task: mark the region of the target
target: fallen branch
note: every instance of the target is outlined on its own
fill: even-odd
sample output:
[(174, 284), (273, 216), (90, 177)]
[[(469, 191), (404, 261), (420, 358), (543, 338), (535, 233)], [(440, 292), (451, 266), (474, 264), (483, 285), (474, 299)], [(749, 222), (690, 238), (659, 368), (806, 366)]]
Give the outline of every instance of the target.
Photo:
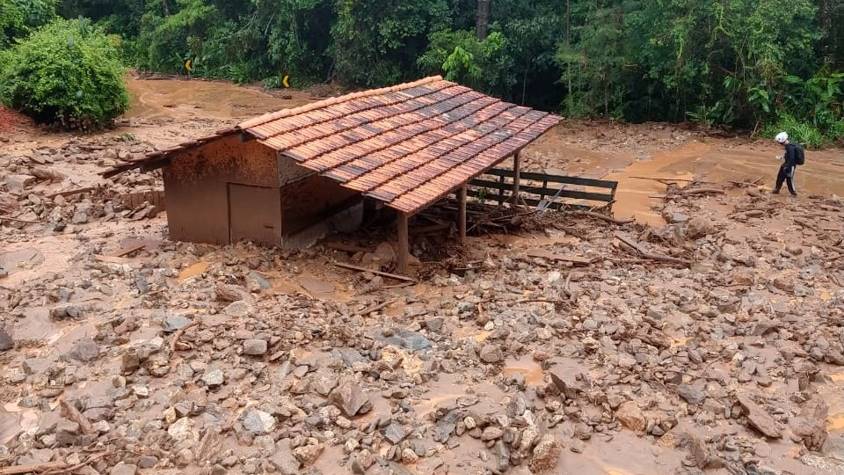
[(559, 261), (568, 262), (576, 265), (587, 266), (594, 263), (597, 259), (593, 258), (588, 258), (577, 256), (557, 254), (550, 252), (545, 252), (541, 250), (527, 250), (526, 255), (530, 257), (546, 259), (552, 261)]
[(639, 179), (657, 181), (661, 182), (665, 181), (674, 182), (694, 182), (710, 184), (716, 184), (715, 182), (711, 182), (703, 181), (695, 179), (690, 179), (674, 177), (657, 177), (635, 176), (631, 176), (630, 179)]
[(60, 405), (65, 416), (79, 425), (82, 433), (88, 435), (97, 433), (90, 421), (72, 404), (62, 397), (59, 400)]
[(679, 194), (684, 195), (692, 195), (713, 193), (714, 194), (723, 194), (726, 192), (722, 189), (716, 188), (695, 188), (697, 189), (683, 190), (679, 191)]
[(619, 233), (615, 233), (615, 237), (621, 241), (621, 242), (637, 252), (640, 256), (648, 259), (690, 266), (691, 262), (687, 260), (668, 256), (650, 253), (629, 238)]
[(628, 224), (634, 221), (633, 219), (619, 220), (612, 217), (600, 213), (588, 211), (573, 211), (568, 213), (571, 214), (591, 217), (599, 219), (618, 225), (623, 225)]
[(32, 464), (18, 465), (2, 468), (0, 468), (0, 475), (20, 475), (30, 473), (38, 473), (50, 470), (63, 469), (69, 466), (66, 462), (55, 461), (53, 462), (48, 462)]
[(337, 262), (333, 262), (334, 265), (343, 268), (360, 272), (364, 272), (391, 278), (408, 282), (416, 283), (418, 280), (402, 275), (389, 273), (343, 263)]
[(395, 298), (388, 300), (379, 304), (368, 307), (358, 313), (363, 316), (367, 315), (371, 313), (382, 309), (396, 302), (399, 298)]
[(8, 221), (24, 223), (29, 224), (37, 224), (41, 223), (37, 221), (23, 220), (21, 219), (4, 216), (0, 216), (0, 221), (4, 221), (2, 220)]
[(96, 190), (99, 188), (95, 186), (91, 186), (89, 187), (85, 187), (72, 190), (64, 191), (53, 193), (46, 196), (51, 199), (60, 196), (65, 197)]
[(69, 474), (75, 472), (80, 469), (95, 462), (109, 454), (109, 452), (103, 452), (96, 454), (92, 455), (86, 460), (77, 464), (63, 468), (59, 469), (53, 469), (45, 471), (43, 475), (54, 475)]
[(125, 250), (117, 254), (115, 257), (124, 257), (135, 252), (140, 250), (147, 246), (146, 245), (145, 243), (141, 243), (134, 246), (131, 246)]

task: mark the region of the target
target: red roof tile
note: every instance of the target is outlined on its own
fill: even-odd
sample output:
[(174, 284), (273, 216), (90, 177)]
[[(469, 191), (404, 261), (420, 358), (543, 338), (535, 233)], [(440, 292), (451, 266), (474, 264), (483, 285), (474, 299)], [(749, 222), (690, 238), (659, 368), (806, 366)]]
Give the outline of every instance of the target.
[[(412, 213), (430, 205), (470, 179), (503, 160), (534, 140), (562, 119), (557, 116), (504, 102), (435, 76), (391, 87), (355, 93), (261, 116), (241, 123), (234, 130), (252, 134), (261, 143), (296, 161), (300, 165), (337, 181), (343, 186), (380, 200), (400, 211)], [(202, 139), (164, 152), (157, 152), (156, 159), (207, 141)], [(132, 167), (124, 165), (103, 175), (110, 176)]]

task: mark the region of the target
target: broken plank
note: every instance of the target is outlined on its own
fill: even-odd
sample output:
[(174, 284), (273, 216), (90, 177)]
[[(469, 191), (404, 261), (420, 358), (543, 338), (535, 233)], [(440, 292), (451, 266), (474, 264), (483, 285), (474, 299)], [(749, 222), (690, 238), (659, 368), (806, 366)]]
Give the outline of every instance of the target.
[(370, 306), (359, 312), (360, 315), (365, 316), (371, 313), (382, 309), (398, 301), (398, 298), (394, 298), (385, 301), (379, 304), (374, 305)]
[(408, 282), (417, 283), (416, 279), (407, 276), (380, 271), (338, 262), (333, 262), (334, 265), (343, 268), (360, 272), (364, 272), (391, 278)]
[(91, 187), (86, 187), (58, 192), (47, 195), (47, 198), (51, 199), (60, 196), (65, 197), (87, 192), (97, 190), (97, 186), (89, 186)]
[(596, 259), (585, 258), (578, 256), (557, 254), (543, 249), (535, 249), (533, 250), (528, 250), (526, 253), (527, 256), (537, 258), (548, 259), (546, 260), (569, 262), (578, 265), (585, 266), (590, 265), (595, 262)]
[(573, 211), (568, 213), (570, 214), (591, 217), (603, 220), (614, 224), (621, 225), (628, 224), (634, 221), (633, 219), (619, 220), (609, 216), (600, 213), (589, 211)]
[(630, 238), (620, 233), (615, 233), (615, 237), (624, 244), (636, 251), (642, 257), (653, 260), (689, 266), (691, 265), (691, 261), (684, 259), (674, 257), (651, 253), (645, 250), (638, 244)]
[(117, 257), (119, 258), (127, 256), (146, 247), (146, 243), (139, 243), (141, 244), (134, 245), (127, 248), (116, 255), (113, 257)]

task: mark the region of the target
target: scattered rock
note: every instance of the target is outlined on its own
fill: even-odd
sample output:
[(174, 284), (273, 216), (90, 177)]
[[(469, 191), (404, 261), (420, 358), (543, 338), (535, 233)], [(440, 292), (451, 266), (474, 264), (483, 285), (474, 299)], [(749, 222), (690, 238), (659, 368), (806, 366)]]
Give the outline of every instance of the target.
[(329, 396), (329, 401), (341, 410), (346, 417), (353, 417), (360, 414), (364, 414), (370, 411), (372, 407), (368, 397), (357, 384), (346, 382), (334, 389)]
[(247, 431), (254, 435), (261, 435), (271, 433), (276, 425), (276, 420), (271, 414), (257, 409), (253, 409), (246, 411), (242, 419), (242, 424)]
[(804, 405), (800, 415), (791, 421), (790, 426), (793, 434), (797, 436), (798, 440), (803, 442), (809, 450), (820, 451), (823, 447), (827, 439), (828, 435), (826, 424), (829, 411), (829, 407), (826, 402), (819, 398), (815, 398)]
[(532, 452), (532, 456), (529, 462), (529, 467), (533, 473), (540, 473), (552, 470), (557, 465), (561, 451), (561, 445), (551, 434), (545, 434), (540, 440), (534, 448)]
[(259, 339), (249, 339), (244, 341), (243, 346), (243, 353), (247, 355), (256, 356), (260, 356), (266, 354), (268, 347), (267, 341)]
[(615, 414), (616, 417), (622, 425), (631, 430), (637, 432), (644, 432), (647, 426), (647, 420), (636, 402), (632, 401), (627, 401), (619, 406), (619, 407)]
[(9, 350), (14, 348), (14, 341), (11, 336), (4, 328), (0, 327), (0, 352)]
[(479, 355), (480, 359), (485, 363), (493, 364), (500, 362), (504, 359), (503, 353), (498, 345), (492, 344), (485, 344), (481, 349)]
[(123, 462), (120, 462), (109, 471), (109, 475), (136, 475), (138, 468), (135, 464), (127, 464)]
[(747, 394), (739, 393), (737, 397), (739, 404), (745, 409), (749, 425), (760, 432), (767, 437), (774, 438), (780, 438), (782, 435), (779, 424), (760, 406), (753, 401)]

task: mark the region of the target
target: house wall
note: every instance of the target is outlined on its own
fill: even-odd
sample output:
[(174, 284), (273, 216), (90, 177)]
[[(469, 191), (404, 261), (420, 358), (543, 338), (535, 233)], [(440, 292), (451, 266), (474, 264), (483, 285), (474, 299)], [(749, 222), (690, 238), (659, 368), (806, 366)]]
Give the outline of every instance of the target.
[[(239, 134), (226, 136), (181, 153), (173, 157), (170, 164), (164, 168), (164, 178), (167, 200), (167, 212), (170, 237), (175, 240), (224, 244), (229, 243), (229, 208), (227, 183), (279, 188), (278, 160), (275, 151), (254, 141), (241, 142)], [(266, 218), (272, 222), (278, 238), (277, 243), (281, 243), (282, 224), (280, 214), (276, 212)], [(262, 203), (254, 203), (255, 213), (266, 212), (269, 207)]]
[[(341, 187), (337, 182), (312, 172), (306, 175), (286, 184), (281, 187), (281, 197), (283, 221), (282, 228), (285, 236), (293, 235), (331, 217), (340, 211), (360, 201), (361, 193)], [(280, 161), (293, 161), (283, 156)], [(296, 166), (300, 171), (304, 168)]]

